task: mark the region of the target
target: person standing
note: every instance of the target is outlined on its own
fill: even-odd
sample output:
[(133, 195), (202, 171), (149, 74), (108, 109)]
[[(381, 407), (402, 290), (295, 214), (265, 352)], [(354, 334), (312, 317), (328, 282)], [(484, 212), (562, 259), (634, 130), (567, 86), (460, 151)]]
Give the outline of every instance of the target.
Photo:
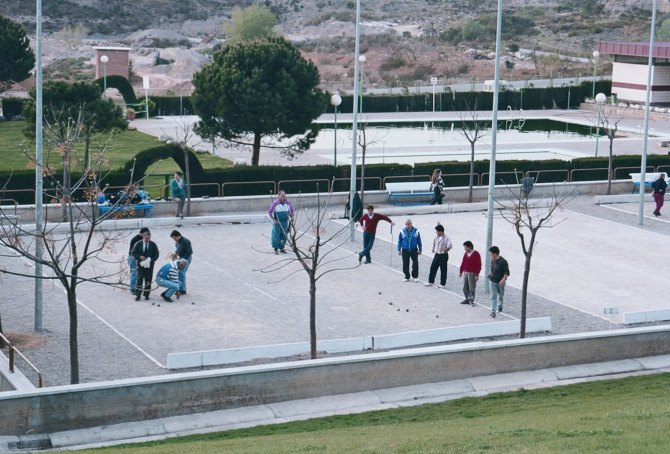
[(463, 291), (465, 298), (460, 304), (469, 304), (474, 307), (476, 284), (479, 278), (482, 264), (480, 254), (474, 250), (474, 247), (471, 241), (467, 241), (463, 243), (465, 251), (460, 269), (459, 278), (464, 275)]
[(190, 240), (182, 236), (180, 232), (176, 230), (173, 230), (170, 235), (175, 242), (177, 255), (179, 259), (186, 260), (186, 266), (179, 269), (179, 290), (180, 294), (186, 294), (186, 274), (191, 264), (193, 251)]
[(436, 288), (444, 288), (447, 280), (447, 273), (448, 251), (453, 247), (450, 238), (444, 234), (444, 227), (439, 224), (435, 227), (436, 233), (436, 238), (434, 239), (432, 251), (434, 255), (429, 274), (429, 282), (424, 286), (433, 286), (436, 278), (437, 270), (440, 269), (440, 284)]
[(664, 203), (664, 197), (666, 189), (668, 185), (665, 179), (665, 174), (661, 172), (660, 178), (656, 180), (652, 183), (652, 187), (654, 190), (653, 196), (656, 202), (656, 208), (653, 214), (657, 217), (661, 215), (660, 210)]
[(182, 172), (175, 172), (174, 177), (170, 185), (171, 193), (174, 201), (176, 201), (178, 205), (177, 208), (176, 217), (183, 219), (183, 209), (185, 201), (186, 193), (186, 189), (184, 180), (182, 178)]
[(410, 279), (409, 264), (412, 259), (412, 272), (411, 276), (416, 283), (418, 281), (419, 271), (418, 257), (422, 252), (422, 247), (421, 238), (418, 230), (413, 227), (411, 219), (407, 219), (405, 224), (406, 226), (400, 233), (398, 239), (398, 255), (402, 255), (403, 264), (404, 282), (408, 282)]
[(157, 246), (151, 239), (151, 233), (148, 231), (143, 234), (143, 239), (135, 244), (132, 251), (132, 255), (138, 264), (137, 271), (137, 287), (135, 301), (139, 301), (143, 291), (144, 292), (145, 300), (149, 300), (149, 296), (151, 288), (151, 283), (153, 279), (153, 270), (155, 261), (159, 258), (159, 251)]
[(132, 253), (133, 248), (135, 244), (143, 239), (143, 234), (149, 231), (149, 229), (145, 227), (140, 230), (138, 234), (132, 237), (130, 243), (129, 253), (127, 261), (129, 266), (130, 278), (130, 289), (132, 295), (137, 293), (136, 283), (137, 285), (137, 261), (133, 258)]
[(442, 193), (442, 191), (444, 184), (442, 177), (442, 173), (440, 169), (435, 169), (432, 175), (431, 180), (431, 191), (433, 191), (433, 197), (430, 205), (438, 204), (442, 204), (442, 200), (444, 196)]
[[(491, 317), (496, 318), (496, 312), (503, 312), (504, 292), (506, 281), (509, 275), (510, 275), (508, 263), (504, 258), (499, 255), (500, 251), (498, 247), (492, 246), (489, 250), (491, 259), (490, 262), (490, 271), (487, 277), (490, 281), (491, 299)], [(499, 306), (497, 303), (499, 297)]]
[(167, 302), (174, 302), (170, 297), (176, 293), (178, 299), (180, 294), (179, 287), (179, 277), (180, 273), (187, 265), (187, 261), (183, 259), (179, 259), (179, 260), (168, 263), (159, 270), (156, 276), (156, 283), (160, 286), (168, 289), (159, 295)]
[(359, 222), (363, 229), (363, 250), (358, 254), (360, 263), (365, 256), (366, 260), (365, 263), (367, 264), (371, 263), (371, 259), (370, 252), (373, 246), (375, 239), (377, 224), (382, 220), (391, 223), (391, 225), (396, 225), (390, 218), (384, 215), (374, 213), (374, 206), (369, 204), (366, 208), (368, 213), (359, 218)]
[(270, 218), (274, 223), (271, 241), (275, 254), (282, 253), (286, 253), (285, 249), (286, 237), (289, 227), (289, 223), (294, 215), (293, 207), (287, 199), (284, 191), (279, 191), (278, 197), (271, 205), (268, 212)]

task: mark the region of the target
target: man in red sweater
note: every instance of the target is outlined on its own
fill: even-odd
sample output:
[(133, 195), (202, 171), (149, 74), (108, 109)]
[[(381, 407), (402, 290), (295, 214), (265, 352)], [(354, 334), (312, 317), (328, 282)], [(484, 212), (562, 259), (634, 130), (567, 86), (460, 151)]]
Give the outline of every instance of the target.
[(465, 298), (460, 304), (469, 304), (474, 307), (476, 284), (478, 280), (482, 265), (480, 254), (474, 250), (474, 247), (471, 241), (467, 241), (463, 243), (465, 252), (460, 269), (459, 278), (465, 274), (464, 279), (463, 291)]
[(389, 217), (379, 214), (374, 214), (374, 205), (368, 205), (366, 208), (368, 213), (363, 215), (359, 220), (360, 223), (364, 230), (363, 235), (363, 249), (359, 254), (359, 263), (361, 262), (363, 257), (367, 257), (365, 263), (367, 264), (371, 263), (371, 259), (370, 252), (373, 246), (375, 238), (377, 225), (382, 219), (392, 224), (390, 225), (395, 225)]

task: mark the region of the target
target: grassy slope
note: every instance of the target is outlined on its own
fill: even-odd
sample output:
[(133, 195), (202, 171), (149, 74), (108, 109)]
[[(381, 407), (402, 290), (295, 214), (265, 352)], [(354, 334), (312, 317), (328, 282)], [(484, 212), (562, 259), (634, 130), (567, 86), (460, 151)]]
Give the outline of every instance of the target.
[(589, 453), (593, 452), (646, 453), (666, 452), (670, 437), (667, 430), (670, 420), (670, 401), (667, 390), (670, 385), (670, 374), (657, 374), (608, 381), (585, 383), (539, 390), (502, 393), (476, 398), (467, 398), (441, 403), (360, 414), (324, 418), (203, 435), (192, 436), (164, 441), (80, 452), (164, 454), (179, 453), (278, 453), (301, 452), (344, 453), (507, 453), (513, 452), (542, 453)]
[[(27, 140), (22, 132), (25, 127), (25, 122), (6, 122), (0, 124), (0, 171), (26, 169), (29, 161), (22, 151), (22, 144), (25, 140), (25, 145), (34, 153), (34, 142)], [(157, 138), (138, 131), (124, 131), (113, 136), (106, 153), (109, 167), (116, 169), (121, 168), (125, 163), (142, 150), (160, 145)], [(207, 154), (197, 154), (198, 158), (205, 169), (220, 168), (232, 166), (232, 161)], [(172, 173), (180, 168), (171, 158), (161, 163), (155, 173)], [(97, 136), (90, 149), (95, 153), (101, 150), (110, 135)], [(59, 157), (52, 153), (49, 161), (56, 163)], [(83, 158), (83, 143), (76, 148), (80, 151)], [(47, 144), (45, 140), (45, 157)], [(59, 163), (55, 168), (60, 168)]]

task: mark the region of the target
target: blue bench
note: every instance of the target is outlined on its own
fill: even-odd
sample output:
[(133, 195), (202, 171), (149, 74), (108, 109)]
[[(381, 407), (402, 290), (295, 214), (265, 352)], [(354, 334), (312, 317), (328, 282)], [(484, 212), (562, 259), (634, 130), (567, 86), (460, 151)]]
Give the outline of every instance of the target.
[(431, 182), (414, 182), (392, 183), (386, 183), (386, 188), (389, 193), (387, 203), (389, 203), (392, 196), (394, 199), (394, 205), (396, 205), (398, 197), (407, 197), (426, 196), (431, 197), (435, 194), (430, 189)]
[[(665, 180), (668, 181), (668, 176), (666, 172), (646, 172), (645, 175), (645, 187), (651, 187), (652, 183), (658, 179), (659, 179), (661, 174), (664, 174)], [(633, 183), (633, 188), (632, 193), (634, 193), (635, 189), (639, 189), (640, 185), (641, 173), (630, 173), (630, 176)]]
[(139, 210), (144, 210), (143, 216), (148, 216), (146, 217), (151, 218), (151, 210), (154, 206), (150, 204), (138, 204), (136, 205), (128, 205), (106, 206), (99, 206), (100, 214), (102, 216), (106, 213), (112, 211), (112, 212), (117, 211), (128, 211), (132, 209), (136, 211)]

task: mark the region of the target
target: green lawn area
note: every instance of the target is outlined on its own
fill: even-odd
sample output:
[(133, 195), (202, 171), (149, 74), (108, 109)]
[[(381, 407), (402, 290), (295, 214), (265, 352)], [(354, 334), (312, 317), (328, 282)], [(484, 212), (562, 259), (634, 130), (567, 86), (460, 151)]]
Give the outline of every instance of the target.
[[(0, 171), (26, 169), (29, 161), (23, 152), (21, 144), (25, 141), (26, 146), (34, 153), (34, 142), (25, 138), (23, 131), (26, 126), (26, 122), (5, 122), (0, 124)], [(107, 167), (114, 169), (120, 168), (140, 151), (161, 145), (158, 138), (138, 131), (125, 131), (114, 135), (105, 155), (108, 161)], [(232, 166), (232, 162), (226, 159), (215, 157), (209, 154), (196, 154), (204, 169), (222, 168)], [(154, 173), (172, 173), (180, 169), (171, 158), (161, 163)], [(99, 153), (109, 137), (109, 133), (96, 138), (92, 143), (91, 150), (95, 153)], [(59, 157), (52, 152), (50, 161), (55, 163), (59, 162)], [(83, 142), (77, 148), (83, 158)], [(48, 149), (48, 145), (45, 139), (45, 158)], [(60, 164), (55, 166), (60, 169)]]
[(654, 374), (645, 376), (577, 384), (538, 390), (491, 394), (485, 397), (467, 398), (442, 403), (359, 414), (324, 418), (202, 435), (191, 436), (150, 443), (126, 445), (103, 449), (78, 451), (82, 453), (166, 454), (201, 453), (373, 453), (645, 453), (668, 452), (670, 419), (670, 374)]

